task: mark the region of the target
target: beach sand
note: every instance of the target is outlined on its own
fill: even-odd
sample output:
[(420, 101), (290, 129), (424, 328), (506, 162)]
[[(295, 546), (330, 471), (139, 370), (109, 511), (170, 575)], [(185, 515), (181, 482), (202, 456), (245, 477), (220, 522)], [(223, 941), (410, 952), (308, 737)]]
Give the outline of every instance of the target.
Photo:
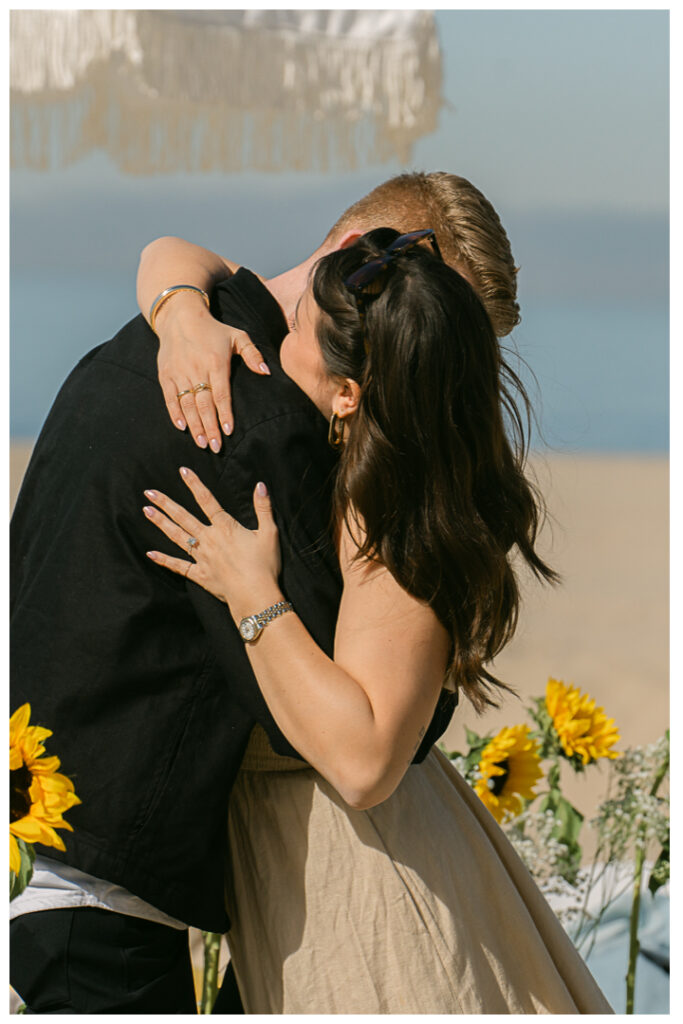
[[(502, 707), (479, 716), (463, 701), (443, 740), (448, 749), (465, 750), (465, 726), (481, 735), (529, 720), (524, 710), (531, 697), (543, 695), (549, 675), (588, 693), (617, 725), (621, 738), (616, 748), (652, 742), (664, 733), (669, 724), (669, 628), (668, 459), (664, 457), (554, 455), (534, 460), (538, 482), (553, 519), (542, 532), (541, 552), (564, 577), (561, 586), (550, 587), (526, 580), (518, 632), (494, 665), (494, 674), (518, 690), (521, 701), (503, 694)], [(577, 776), (566, 763), (562, 766), (563, 791), (588, 820), (606, 794), (608, 761), (604, 760)], [(581, 838), (585, 860), (595, 850), (588, 827), (584, 826)]]
[[(502, 707), (478, 717), (464, 700), (443, 740), (447, 748), (464, 750), (466, 726), (482, 734), (527, 721), (524, 708), (531, 697), (543, 695), (549, 675), (573, 684), (589, 694), (614, 718), (621, 734), (619, 747), (651, 742), (664, 732), (669, 723), (668, 642), (668, 459), (664, 457), (551, 455), (532, 461), (554, 521), (542, 533), (542, 553), (563, 576), (563, 583), (555, 589), (524, 580), (524, 603), (516, 636), (497, 660), (493, 673), (516, 688), (522, 700), (504, 696)], [(579, 777), (563, 768), (564, 792), (589, 819), (604, 796), (607, 762)], [(11, 502), (15, 499), (32, 446), (27, 442), (14, 442), (11, 447)], [(588, 829), (584, 827), (585, 856), (593, 852)]]

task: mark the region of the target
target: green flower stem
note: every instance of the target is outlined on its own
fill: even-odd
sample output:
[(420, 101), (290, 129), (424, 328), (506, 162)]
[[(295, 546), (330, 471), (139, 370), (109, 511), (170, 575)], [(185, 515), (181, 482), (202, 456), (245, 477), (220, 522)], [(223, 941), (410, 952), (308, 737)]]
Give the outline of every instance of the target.
[(218, 993), (218, 972), (221, 937), (220, 933), (202, 932), (204, 943), (204, 967), (201, 1004), (201, 1014), (211, 1014)]
[[(639, 950), (638, 929), (643, 869), (645, 860), (645, 827), (641, 825), (638, 832), (638, 837), (642, 840), (642, 844), (636, 849), (633, 897), (630, 918), (630, 935), (628, 967), (626, 977), (626, 1014), (634, 1014), (634, 999), (636, 967)], [(669, 770), (669, 757), (667, 757), (660, 768), (651, 788), (650, 796), (655, 796), (660, 785)]]
[(560, 772), (559, 759), (554, 756), (550, 769), (549, 768), (547, 779), (550, 790), (559, 790), (560, 782)]
[(626, 1014), (634, 1014), (635, 971), (639, 949), (638, 930), (642, 877), (645, 854), (643, 847), (636, 850), (633, 896), (630, 919), (630, 935), (628, 967), (626, 977)]

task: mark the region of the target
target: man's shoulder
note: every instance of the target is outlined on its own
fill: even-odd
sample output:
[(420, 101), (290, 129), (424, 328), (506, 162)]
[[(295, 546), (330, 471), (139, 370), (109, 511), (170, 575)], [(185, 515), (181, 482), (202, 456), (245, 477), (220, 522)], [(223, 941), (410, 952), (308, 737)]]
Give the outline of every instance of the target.
[[(260, 279), (246, 268), (240, 268), (234, 275), (217, 285), (212, 296), (211, 309), (217, 318), (252, 335), (255, 343), (268, 349), (269, 365), (277, 353), (286, 329), (286, 322), (279, 305)], [(79, 365), (93, 364), (97, 367), (111, 365), (157, 383), (157, 360), (159, 345), (158, 339), (142, 315), (138, 314), (123, 325), (113, 337), (90, 352)]]
[[(171, 423), (163, 399), (157, 372), (158, 340), (140, 314), (124, 324), (114, 337), (85, 355), (67, 379), (53, 405), (49, 418), (49, 427), (57, 431), (63, 443), (72, 434), (91, 444), (94, 450), (106, 449), (112, 457), (125, 455), (127, 462), (164, 456), (186, 447), (188, 459), (194, 451), (191, 437), (179, 433)], [(258, 444), (259, 434), (267, 436), (282, 452), (291, 434), (301, 443), (306, 431), (311, 431), (312, 445), (326, 427), (322, 416), (307, 396), (281, 370), (278, 348), (286, 326), (279, 305), (255, 275), (242, 269), (215, 290), (222, 318), (236, 326), (250, 331), (256, 344), (262, 349), (271, 371), (269, 376), (252, 373), (238, 357), (232, 361), (231, 388), (236, 434), (224, 441), (224, 455), (229, 458), (239, 444), (245, 449)]]
[[(113, 365), (152, 381), (157, 381), (158, 340), (142, 315), (138, 314), (122, 326), (113, 337), (90, 353), (90, 364), (98, 368), (105, 365)], [(88, 356), (81, 363), (87, 366)]]
[(219, 319), (249, 333), (257, 335), (262, 341), (278, 350), (287, 329), (286, 321), (282, 310), (277, 301), (260, 278), (246, 267), (240, 267), (234, 274), (217, 284), (212, 297), (212, 310)]
[[(247, 332), (262, 350), (270, 367), (279, 366), (279, 348), (287, 328), (284, 316), (277, 302), (260, 279), (246, 268), (240, 268), (233, 276), (217, 284), (212, 295), (211, 308), (213, 315), (225, 323)], [(106, 367), (116, 367), (121, 371), (143, 378), (158, 387), (157, 359), (159, 348), (159, 340), (140, 313), (122, 326), (112, 338), (94, 349), (83, 358), (76, 369), (92, 368), (94, 372), (103, 371), (108, 374)], [(286, 386), (286, 394), (294, 396), (294, 391)], [(241, 364), (235, 359), (234, 369)]]

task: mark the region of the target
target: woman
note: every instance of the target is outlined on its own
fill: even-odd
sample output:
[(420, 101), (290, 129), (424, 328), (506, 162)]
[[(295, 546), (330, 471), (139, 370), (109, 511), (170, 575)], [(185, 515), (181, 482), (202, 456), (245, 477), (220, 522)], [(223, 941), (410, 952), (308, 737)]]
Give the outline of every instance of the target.
[[(264, 482), (254, 491), (259, 530), (245, 530), (224, 511), (192, 472), (181, 470), (209, 525), (154, 490), (145, 514), (194, 561), (148, 552), (159, 565), (189, 577), (226, 603), (248, 646), (251, 665), (276, 723), (308, 764), (273, 755), (262, 732), (255, 733), (231, 800), (229, 829), (234, 869), (228, 885), (231, 951), (246, 1012), (427, 1012), (442, 1013), (611, 1012), (608, 1005), (553, 914), (490, 815), (446, 759), (434, 749), (422, 764), (408, 767), (434, 710), (444, 679), (481, 709), (502, 686), (485, 668), (510, 638), (517, 618), (518, 592), (511, 562), (513, 548), (542, 580), (555, 576), (534, 550), (538, 504), (522, 472), (521, 420), (505, 382), (518, 383), (504, 362), (488, 318), (469, 284), (442, 261), (431, 231), (400, 237), (384, 228), (319, 261), (281, 350), (282, 367), (330, 420), (330, 439), (341, 448), (335, 495), (335, 529), (344, 585), (332, 661), (317, 647), (280, 589), (278, 535)], [(515, 449), (505, 434), (505, 414), (518, 435)]]

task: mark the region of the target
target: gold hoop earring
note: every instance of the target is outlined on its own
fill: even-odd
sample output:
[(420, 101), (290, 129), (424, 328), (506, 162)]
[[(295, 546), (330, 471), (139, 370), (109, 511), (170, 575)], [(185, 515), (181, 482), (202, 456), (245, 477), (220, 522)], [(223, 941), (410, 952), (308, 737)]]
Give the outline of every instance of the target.
[(335, 449), (341, 447), (344, 443), (344, 419), (339, 417), (333, 412), (330, 421), (328, 435), (328, 441), (331, 447)]

